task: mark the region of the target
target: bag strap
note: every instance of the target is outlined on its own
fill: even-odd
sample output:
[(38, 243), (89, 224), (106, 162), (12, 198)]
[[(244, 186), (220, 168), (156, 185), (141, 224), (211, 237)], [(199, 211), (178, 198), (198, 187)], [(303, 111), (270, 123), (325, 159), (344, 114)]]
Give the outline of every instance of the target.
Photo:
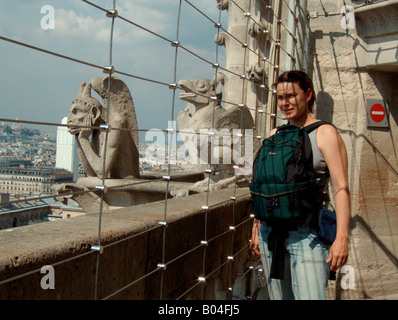
[[(302, 128), (303, 129), (309, 134), (311, 132), (315, 129), (322, 125), (327, 124), (334, 125), (329, 122), (323, 120), (319, 120)], [(290, 125), (290, 123), (288, 123), (280, 126), (276, 127), (277, 131), (278, 133), (278, 131), (293, 127), (297, 127), (293, 125)]]
[(326, 121), (320, 120), (318, 121), (317, 121), (311, 124), (306, 126), (303, 128), (307, 133), (308, 134), (322, 125), (327, 124), (332, 124)]

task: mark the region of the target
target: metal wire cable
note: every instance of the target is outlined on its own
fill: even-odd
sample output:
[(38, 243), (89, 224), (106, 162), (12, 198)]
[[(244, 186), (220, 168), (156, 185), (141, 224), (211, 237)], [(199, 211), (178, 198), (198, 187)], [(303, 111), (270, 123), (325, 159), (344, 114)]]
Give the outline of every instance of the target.
[[(166, 38), (161, 35), (146, 28), (132, 21), (121, 16), (114, 10), (111, 11), (101, 7), (89, 1), (85, 0), (80, 0), (104, 12), (109, 16), (111, 16), (113, 19), (117, 17), (131, 24), (168, 42), (172, 45), (180, 47), (192, 55), (211, 65), (215, 65), (213, 63), (204, 58), (180, 44)], [(98, 68), (103, 70), (104, 67), (71, 57), (67, 56), (51, 51), (31, 45), (25, 43), (1, 36), (0, 35), (0, 39), (6, 41), (23, 46), (49, 54), (62, 58), (83, 64), (93, 67)], [(137, 79), (159, 84), (166, 86), (169, 86), (170, 84), (160, 81), (135, 75), (126, 72), (115, 70), (112, 72), (123, 75)], [(248, 45), (243, 42), (236, 38), (236, 37), (220, 26), (223, 31), (237, 41), (243, 46)], [(188, 1), (185, 1), (193, 7), (199, 12), (211, 21), (215, 22), (211, 19), (200, 10)], [(242, 76), (230, 70), (220, 67), (223, 70), (239, 77)], [(246, 48), (254, 54), (259, 56), (257, 52), (250, 48)], [(271, 37), (271, 40), (277, 43), (279, 42)], [(272, 65), (268, 58), (266, 62)], [(284, 48), (281, 49), (288, 54)], [(241, 9), (243, 12), (245, 11)], [(232, 3), (236, 4), (235, 2)]]
[(103, 66), (101, 66), (88, 62), (75, 58), (64, 55), (48, 50), (22, 42), (15, 40), (2, 36), (0, 36), (0, 40), (6, 41), (15, 44), (29, 48), (35, 50), (48, 54), (62, 58), (68, 60), (99, 69), (103, 69)]
[[(162, 226), (158, 224), (152, 227), (123, 238), (104, 245), (101, 247), (105, 250), (112, 247), (112, 246), (117, 245), (140, 236), (146, 233), (153, 231), (162, 227)], [(91, 249), (91, 250), (75, 256), (70, 258), (67, 258), (58, 262), (52, 264), (50, 265), (54, 267), (74, 260), (93, 253), (97, 253), (96, 250)], [(42, 269), (37, 269), (20, 274), (17, 276), (0, 281), (0, 285), (8, 283), (33, 274), (38, 272)], [(207, 241), (209, 243), (223, 236), (231, 231), (231, 229), (227, 229)], [(231, 201), (233, 200), (229, 199), (214, 204), (209, 206), (209, 209), (215, 208), (220, 205)], [(145, 275), (126, 286), (125, 288), (129, 287), (143, 278), (151, 274), (156, 271), (160, 270), (160, 268), (157, 268), (149, 274)], [(248, 218), (235, 226), (237, 228), (248, 222), (252, 221), (252, 218)], [(169, 264), (181, 258), (187, 254), (185, 252), (179, 256), (166, 263)], [(242, 198), (246, 197), (250, 195), (250, 193), (246, 193), (236, 198)], [(198, 246), (188, 251), (191, 252), (199, 248), (201, 246)], [(93, 191), (94, 190), (79, 192), (75, 192), (75, 194), (79, 193), (84, 193)], [(117, 290), (118, 293), (123, 290)], [(204, 211), (203, 209), (197, 212)]]
[[(123, 287), (119, 289), (110, 295), (103, 299), (107, 299), (119, 293), (145, 278), (150, 275), (158, 271), (163, 270), (168, 266), (189, 254), (199, 249), (205, 245), (202, 243), (196, 246), (174, 258), (163, 265), (162, 268), (159, 267), (152, 271), (148, 274), (146, 274)], [(146, 230), (141, 232), (120, 240), (104, 246), (104, 249), (114, 245), (131, 239), (148, 231)], [(212, 238), (207, 241), (207, 244), (221, 237), (230, 232), (232, 232), (231, 229), (227, 229), (226, 231), (219, 234)], [(236, 227), (239, 227), (248, 222), (251, 222), (252, 218), (248, 218), (237, 225)], [(155, 229), (160, 228), (160, 225), (149, 230), (150, 231)], [(251, 193), (244, 194), (239, 197), (245, 197)], [(213, 207), (220, 205), (222, 203), (218, 203), (213, 205)], [(231, 201), (232, 200), (227, 200), (223, 202)]]
[[(290, 33), (290, 31), (287, 26), (284, 25), (282, 21), (280, 16), (276, 13), (275, 12), (271, 5), (266, 5), (266, 8), (270, 10), (277, 21), (277, 23), (283, 26), (286, 31), (286, 32)], [(292, 12), (294, 17), (296, 17), (292, 10), (288, 4), (286, 4), (290, 12)], [(232, 1), (234, 0), (230, 0)]]
[[(153, 32), (115, 13), (115, 0), (113, 1), (114, 5), (112, 11), (103, 8), (89, 1), (83, 0), (82, 1), (92, 6), (109, 14), (115, 14), (112, 17), (112, 21), (109, 58), (110, 60), (110, 66), (112, 66), (112, 49), (113, 29), (115, 18), (118, 18), (140, 28), (145, 31), (154, 35), (164, 40), (169, 42), (176, 47), (174, 77), (174, 83), (176, 83), (177, 53), (179, 47), (185, 50), (191, 54), (213, 66), (214, 64), (182, 46), (182, 45), (178, 43), (178, 33), (179, 23), (177, 23), (177, 34), (176, 41), (172, 41)], [(103, 70), (104, 67), (50, 51), (21, 42), (0, 36), (0, 40), (6, 41), (36, 50), (75, 62)], [(130, 286), (148, 276), (158, 271), (163, 269), (159, 267), (154, 270), (122, 288), (112, 293), (104, 298), (106, 299), (115, 295)], [(149, 81), (158, 84), (170, 86), (170, 84), (150, 79), (140, 77), (120, 71), (114, 70), (113, 72), (145, 81)], [(125, 238), (103, 246), (103, 248), (108, 248), (113, 245), (117, 244), (149, 231), (162, 227), (158, 225), (150, 229), (141, 232)], [(68, 126), (60, 124), (18, 120), (20, 121), (15, 121), (8, 119), (0, 119), (0, 121), (18, 122), (22, 123), (39, 124), (62, 126)], [(170, 264), (184, 257), (189, 253), (203, 247), (203, 245), (199, 245), (164, 264)], [(77, 256), (54, 263), (53, 266), (61, 264), (95, 252), (96, 251), (92, 250)], [(29, 272), (0, 282), (0, 285), (23, 277), (39, 271), (41, 270), (34, 270)], [(101, 219), (102, 215), (102, 208), (100, 212), (98, 235), (98, 245), (101, 246), (101, 227), (102, 223)], [(208, 274), (205, 277), (209, 277), (231, 260), (227, 260)], [(175, 92), (178, 87), (177, 85), (173, 88), (172, 120), (174, 116), (174, 110)], [(98, 276), (98, 268), (99, 264), (97, 259), (95, 294), (95, 298), (97, 298), (97, 288), (98, 284), (97, 280)], [(213, 238), (205, 241), (209, 242), (230, 232), (234, 233), (229, 229)], [(119, 128), (112, 128), (112, 130), (131, 130), (144, 131), (147, 129)], [(167, 192), (166, 190), (165, 211), (164, 219), (167, 220)], [(190, 3), (189, 1), (185, 0), (186, 3), (192, 6), (207, 18), (205, 14)], [(250, 218), (233, 227), (236, 228), (246, 222), (253, 220)], [(234, 257), (247, 247), (246, 245), (236, 253), (231, 257)], [(243, 79), (243, 86), (242, 91), (244, 91), (245, 81), (251, 81), (248, 79)], [(169, 163), (168, 171), (168, 175), (171, 176), (171, 168)], [(213, 206), (208, 206), (208, 197), (207, 200), (206, 212)], [(124, 187), (124, 185), (108, 187), (111, 188)], [(39, 197), (39, 199), (49, 198), (54, 196), (43, 197)], [(181, 5), (181, 0), (180, 0), (179, 15), (180, 17)], [(84, 192), (94, 192), (95, 189), (92, 189)], [(264, 65), (266, 62), (272, 65), (270, 61), (264, 60)], [(165, 132), (170, 133), (170, 130), (159, 130)], [(236, 195), (236, 185), (233, 193)], [(105, 156), (104, 158), (103, 169), (105, 166)], [(142, 182), (143, 183), (148, 183), (154, 180)], [(163, 240), (163, 250), (165, 247), (165, 243)], [(220, 22), (221, 11), (220, 9), (219, 20)], [(172, 134), (172, 135), (179, 131), (175, 130)], [(195, 287), (201, 283), (199, 282), (195, 284)], [(252, 50), (249, 48), (245, 48), (245, 50)], [(164, 261), (164, 250), (163, 252), (163, 263)], [(214, 20), (209, 19), (213, 24)], [(108, 97), (109, 95), (109, 85), (108, 87)], [(162, 297), (162, 288), (161, 290), (161, 299)], [(218, 32), (222, 28), (218, 28)], [(219, 61), (217, 57), (215, 61)], [(100, 254), (98, 252), (98, 260)], [(166, 184), (169, 185), (169, 180)], [(209, 194), (209, 189), (208, 191), (207, 197)], [(101, 203), (103, 201), (101, 196)], [(222, 202), (215, 204), (218, 205)], [(103, 185), (105, 184), (103, 179)], [(184, 293), (181, 297), (186, 294)], [(110, 86), (110, 81), (108, 83)], [(109, 123), (109, 118), (107, 122)]]
[[(205, 14), (204, 12), (197, 8), (197, 7), (187, 0), (184, 1), (186, 2), (201, 14), (214, 24), (216, 28), (218, 28), (222, 30), (233, 39), (239, 43), (243, 46), (247, 45), (247, 43), (243, 42), (236, 37), (227, 30), (222, 27), (221, 22), (217, 23)], [(240, 7), (235, 1), (231, 0), (231, 3), (235, 4), (245, 15), (245, 10)], [(251, 20), (261, 28), (263, 28), (263, 26), (261, 25), (249, 15), (248, 15)], [(260, 58), (262, 58), (257, 52), (250, 48), (247, 49)], [(225, 71), (235, 75), (239, 77), (242, 75), (237, 74), (232, 71), (224, 69), (223, 70)], [(273, 41), (277, 41), (267, 32), (268, 37)], [(269, 60), (265, 60), (268, 64), (272, 64)], [(267, 31), (269, 30), (265, 30), (263, 31)], [(249, 78), (248, 81), (250, 81)]]
[[(29, 271), (10, 278), (0, 281), (0, 286), (19, 279), (32, 275), (41, 271), (41, 268), (40, 268)], [(78, 255), (76, 255), (76, 256), (64, 259), (58, 262), (53, 263), (51, 266), (55, 267), (56, 266), (72, 261), (91, 254), (96, 253), (96, 251), (95, 250), (91, 250)]]
[(295, 18), (293, 19), (298, 19), (298, 18), (295, 12), (294, 11), (287, 2), (286, 0), (283, 0), (284, 4), (285, 2), (286, 8), (290, 11), (291, 15)]
[[(234, 247), (235, 221), (235, 209), (236, 201), (234, 200), (232, 204), (232, 223), (231, 230), (234, 230), (231, 234), (231, 248), (230, 257), (234, 256), (233, 255)], [(246, 76), (242, 80), (242, 86), (241, 103), (244, 104), (245, 94), (246, 90)], [(245, 39), (245, 43), (248, 43), (249, 27), (249, 19), (251, 18), (251, 14), (246, 16), (246, 26)], [(229, 268), (229, 279), (228, 277), (229, 284), (229, 288), (231, 288), (231, 295), (232, 293), (232, 263), (230, 263)], [(244, 47), (243, 64), (243, 73), (246, 69), (246, 60), (248, 47), (246, 46)], [(233, 199), (236, 199), (237, 177), (235, 170), (235, 179), (233, 195)], [(243, 129), (243, 111), (241, 108), (240, 111), (241, 115), (240, 120), (240, 128)], [(251, 9), (251, 0), (249, 0), (248, 5), (248, 9), (249, 7), (248, 13)], [(237, 5), (233, 0), (230, 1)]]
[[(231, 4), (232, 3), (236, 6), (250, 19), (257, 25), (263, 30), (263, 26), (252, 17), (250, 12), (247, 12), (241, 7), (233, 0), (231, 0)], [(280, 46), (280, 39), (273, 38), (270, 34), (268, 29), (266, 29), (262, 31), (266, 33), (268, 38), (275, 43)], [(252, 49), (248, 47), (247, 49), (257, 56), (258, 56), (261, 60), (262, 56), (256, 52)], [(273, 11), (272, 6), (265, 6), (268, 8), (272, 11), (274, 15), (275, 15)], [(275, 67), (267, 58), (266, 62), (271, 65)], [(276, 22), (281, 23), (283, 22), (280, 19)], [(283, 50), (288, 54), (283, 47), (282, 46), (282, 50)], [(289, 33), (291, 31), (287, 30), (288, 34)], [(239, 40), (235, 38), (236, 40), (240, 42)], [(242, 43), (243, 46), (246, 43)]]
[[(85, 129), (105, 130), (103, 127), (99, 126), (69, 125), (67, 124), (62, 124), (45, 122), (24, 120), (19, 119), (15, 120), (15, 119), (0, 118), (0, 121), (5, 122), (26, 124), (43, 125), (71, 128), (70, 127)], [(109, 126), (107, 130), (112, 131), (110, 130), (115, 130), (137, 132), (159, 132), (167, 134), (171, 131), (168, 129), (155, 129), (123, 128), (113, 127)], [(174, 130), (174, 133), (182, 133), (187, 135), (192, 134), (192, 135), (199, 134), (205, 134), (203, 131), (197, 130), (196, 131), (191, 129), (187, 130), (187, 128), (184, 128), (180, 130)], [(216, 133), (220, 137), (224, 136), (228, 137), (231, 135), (221, 131)], [(245, 106), (250, 110), (256, 111), (256, 109), (248, 106)], [(239, 107), (241, 104), (234, 103), (235, 106)], [(213, 133), (209, 132), (208, 135), (214, 135)], [(269, 115), (274, 116), (274, 113)], [(283, 120), (284, 118), (278, 117)], [(245, 135), (244, 131), (242, 134)]]
[[(209, 199), (210, 191), (210, 183), (211, 181), (209, 173), (207, 179), (206, 202), (205, 209), (204, 234), (204, 239), (201, 241), (206, 245), (203, 247), (202, 266), (202, 274), (205, 275), (206, 265), (206, 256), (208, 240), (207, 238), (208, 214)], [(218, 71), (218, 64), (219, 66), (218, 59), (218, 41), (220, 33), (217, 27), (216, 44), (216, 69), (214, 75), (215, 83), (217, 83)], [(216, 101), (213, 101), (213, 107), (212, 114), (211, 127), (214, 131), (215, 115)], [(221, 10), (219, 7), (218, 21), (219, 25), (221, 22)], [(203, 299), (204, 290), (204, 286), (202, 286), (201, 296)], [(211, 164), (209, 164), (208, 172), (212, 172)], [(211, 137), (212, 140), (216, 137)], [(189, 3), (191, 6), (193, 5)]]
[[(161, 271), (160, 288), (160, 292), (159, 296), (161, 301), (163, 298), (163, 284), (165, 265), (166, 236), (167, 216), (167, 212), (168, 196), (170, 180), (169, 177), (167, 180), (164, 204), (165, 202), (164, 211), (164, 226), (163, 231), (162, 254), (162, 262), (157, 266), (162, 266), (163, 273)], [(178, 44), (179, 42), (179, 38), (180, 20), (181, 14), (182, 0), (179, 1), (178, 12), (176, 30), (176, 41), (173, 43)], [(177, 72), (178, 50), (179, 45), (175, 45), (174, 68), (173, 83), (177, 83)], [(174, 87), (172, 97), (171, 116), (171, 120), (173, 123), (174, 117), (175, 101), (176, 87)], [(171, 148), (168, 153), (169, 160), (168, 163), (168, 178), (171, 174)], [(174, 132), (174, 127), (173, 130), (169, 131), (170, 135), (170, 142), (173, 138)], [(169, 147), (170, 149), (170, 143)]]
[[(1, 36), (0, 35), (0, 40), (6, 41), (22, 46), (39, 51), (55, 56), (72, 61), (82, 64), (100, 69), (104, 71), (104, 67), (71, 57), (59, 54), (58, 53), (41, 48), (11, 39)], [(145, 81), (170, 87), (173, 87), (173, 89), (182, 89), (176, 84), (171, 84), (164, 82), (144, 77), (121, 71), (114, 69), (113, 73), (122, 75), (136, 79)], [(44, 122), (32, 121), (27, 121), (19, 120), (20, 123), (41, 124), (45, 125), (64, 126), (68, 126), (60, 124)], [(225, 68), (219, 66), (218, 68), (225, 71), (238, 77), (242, 77), (243, 76)], [(223, 103), (238, 106), (236, 103), (223, 100), (220, 101)], [(194, 56), (199, 56), (179, 44), (176, 45), (185, 49)], [(211, 98), (203, 93), (195, 92), (196, 94)], [(214, 64), (203, 58), (201, 59), (214, 66)], [(138, 129), (128, 129), (131, 130), (140, 130)], [(268, 59), (265, 62), (270, 63)], [(254, 81), (254, 85), (258, 85)], [(85, 127), (88, 128), (95, 128), (93, 127)], [(246, 80), (251, 81), (250, 78)], [(271, 89), (268, 90), (271, 91)]]
[[(165, 40), (170, 43), (174, 46), (178, 46), (185, 50), (192, 55), (213, 66), (214, 64), (180, 44), (179, 41), (172, 41), (162, 36), (128, 20), (122, 17), (114, 10), (110, 11), (92, 3), (92, 2), (85, 0), (81, 0), (105, 12), (114, 19), (116, 17), (120, 18), (133, 24), (148, 32), (149, 32)], [(83, 64), (89, 66), (97, 68), (104, 70), (104, 67), (97, 65), (84, 61), (71, 57), (59, 54), (55, 52), (34, 46), (8, 38), (0, 36), (0, 39), (14, 43), (23, 46), (62, 58)], [(119, 74), (134, 78), (136, 79), (150, 82), (166, 86), (171, 86), (168, 83), (156, 80), (135, 75), (125, 72), (117, 70), (113, 70), (113, 72)], [(242, 75), (236, 73), (223, 67), (219, 66), (219, 68), (236, 76), (241, 77)], [(221, 29), (233, 38), (244, 46), (246, 45), (231, 34), (225, 29), (221, 28)], [(195, 8), (204, 15), (205, 14), (190, 3), (186, 2)], [(246, 48), (257, 55), (259, 54), (250, 48)], [(234, 103), (225, 101), (225, 103), (228, 103), (232, 105), (236, 105)], [(267, 58), (265, 62), (272, 64)], [(212, 21), (209, 17), (205, 15), (205, 16)], [(246, 80), (251, 81), (250, 78)], [(258, 84), (252, 82), (256, 85)]]
[[(99, 212), (98, 227), (98, 238), (97, 247), (101, 249), (101, 241), (102, 219), (103, 212), (104, 196), (105, 188), (102, 188), (101, 191)], [(102, 186), (105, 186), (105, 176), (106, 160), (108, 139), (110, 131), (106, 130), (105, 135), (103, 160), (102, 169)], [(109, 66), (112, 66), (113, 37), (114, 33), (115, 14), (111, 16), (112, 19), (110, 31), (109, 50)], [(97, 254), (96, 269), (95, 274), (94, 295), (94, 299), (97, 300), (98, 286), (99, 265), (100, 261), (101, 250), (99, 250)], [(107, 93), (108, 98), (106, 104), (106, 108), (108, 109), (106, 123), (109, 124), (110, 108), (110, 99), (111, 77), (111, 73), (108, 78)], [(116, 5), (115, 0), (113, 0), (113, 13), (116, 10), (115, 5)]]
[(163, 269), (159, 267), (157, 267), (157, 268), (149, 272), (137, 279), (121, 288), (113, 292), (107, 296), (102, 299), (103, 300), (107, 300), (112, 297), (121, 292), (127, 289), (133, 285), (155, 273)]

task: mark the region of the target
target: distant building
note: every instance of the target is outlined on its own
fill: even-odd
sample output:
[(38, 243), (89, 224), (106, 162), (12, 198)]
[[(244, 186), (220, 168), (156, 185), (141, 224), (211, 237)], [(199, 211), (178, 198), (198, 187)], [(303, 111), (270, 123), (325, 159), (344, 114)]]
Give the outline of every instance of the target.
[(15, 157), (0, 157), (0, 193), (6, 193), (18, 195), (24, 195), (32, 193), (52, 194), (52, 185), (62, 183), (73, 182), (73, 173), (64, 169), (50, 168), (40, 168), (31, 166), (31, 162)]
[(85, 214), (81, 207), (74, 201), (70, 199), (68, 200), (68, 204), (64, 204), (53, 199), (39, 199), (26, 197), (24, 202), (14, 202), (15, 198), (10, 198), (9, 194), (0, 193), (0, 230), (18, 227), (36, 223), (69, 218)]
[[(22, 127), (22, 125), (18, 122), (14, 122), (11, 127), (13, 129), (11, 130), (21, 131)], [(19, 120), (17, 116), (16, 121), (18, 121)]]
[[(79, 161), (76, 144), (75, 137), (68, 132), (68, 128), (63, 126), (59, 126), (57, 130), (56, 155), (56, 168), (61, 168), (73, 172), (73, 181), (77, 181), (79, 174)], [(67, 119), (66, 117), (62, 119), (62, 124), (67, 124)]]

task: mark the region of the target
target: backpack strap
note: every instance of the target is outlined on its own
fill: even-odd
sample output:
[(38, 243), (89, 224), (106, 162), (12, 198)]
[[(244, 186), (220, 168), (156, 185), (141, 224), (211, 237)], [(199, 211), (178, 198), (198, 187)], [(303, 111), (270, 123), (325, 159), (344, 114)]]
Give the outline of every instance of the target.
[[(332, 123), (326, 121), (320, 120), (319, 120), (303, 128), (307, 133), (308, 134), (314, 130), (318, 128), (322, 125), (327, 124), (334, 126)], [(329, 170), (327, 166), (326, 166), (325, 170), (325, 174), (321, 177), (320, 181), (318, 181), (318, 184), (321, 188), (321, 186), (325, 186), (327, 180), (330, 176)], [(327, 199), (320, 199), (321, 202)]]
[[(304, 127), (303, 128), (307, 133), (308, 134), (322, 125), (327, 124), (334, 125), (329, 122), (323, 120), (319, 120), (311, 124)], [(276, 127), (277, 131), (277, 132), (286, 128), (290, 126), (290, 124), (289, 123)]]
[(306, 126), (303, 128), (307, 133), (308, 134), (322, 125), (327, 124), (332, 124), (326, 121), (320, 120), (318, 121), (317, 121), (311, 124)]

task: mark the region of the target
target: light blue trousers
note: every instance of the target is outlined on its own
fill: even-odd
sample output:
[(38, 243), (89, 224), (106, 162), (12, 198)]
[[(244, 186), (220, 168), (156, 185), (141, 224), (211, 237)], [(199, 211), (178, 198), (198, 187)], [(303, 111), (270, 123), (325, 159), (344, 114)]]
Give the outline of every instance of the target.
[(261, 257), (267, 281), (269, 294), (271, 300), (326, 300), (325, 290), (328, 280), (330, 267), (326, 262), (328, 255), (328, 247), (321, 243), (317, 238), (314, 230), (310, 230), (308, 226), (304, 227), (299, 227), (297, 231), (289, 231), (289, 235), (285, 242), (286, 246), (284, 280), (269, 278), (273, 253), (268, 250), (268, 238), (271, 228), (263, 222), (260, 229), (259, 236)]

